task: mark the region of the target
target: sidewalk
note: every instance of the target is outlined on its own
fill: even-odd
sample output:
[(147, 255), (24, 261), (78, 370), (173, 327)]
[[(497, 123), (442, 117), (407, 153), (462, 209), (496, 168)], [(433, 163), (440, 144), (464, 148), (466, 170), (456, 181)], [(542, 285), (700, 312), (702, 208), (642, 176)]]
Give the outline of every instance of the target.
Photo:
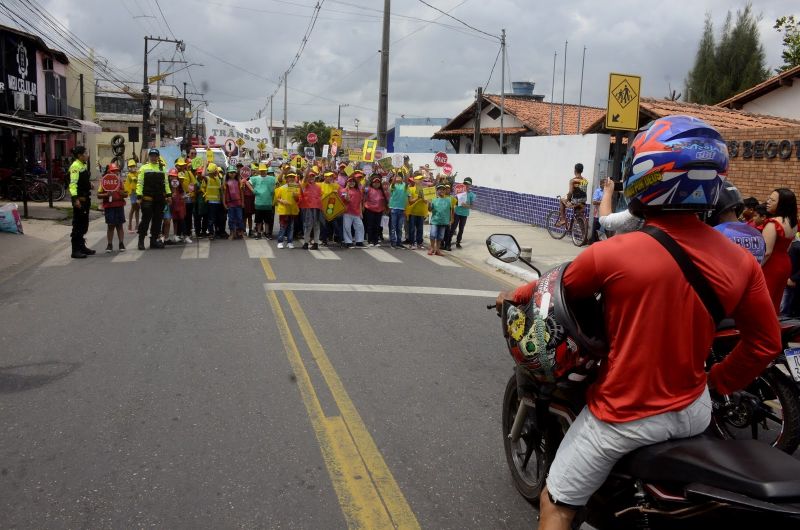
[[(49, 208), (47, 203), (29, 203), (29, 219), (22, 219), (24, 235), (0, 232), (0, 282), (7, 280), (15, 274), (43, 259), (53, 252), (54, 248), (62, 247), (62, 252), (68, 252), (71, 224), (69, 220), (71, 215), (69, 202), (64, 201), (54, 203), (58, 208)], [(90, 223), (103, 215), (95, 212), (90, 212)], [(22, 216), (22, 204), (18, 202), (18, 207)], [(0, 201), (0, 205), (6, 204), (6, 201)]]
[(535, 272), (521, 262), (506, 264), (491, 257), (484, 242), (491, 235), (497, 233), (512, 234), (523, 248), (528, 247), (532, 249), (531, 260), (535, 266), (544, 271), (564, 262), (572, 260), (586, 247), (575, 247), (569, 238), (554, 240), (544, 228), (534, 226), (509, 220), (473, 210), (468, 217), (462, 241), (463, 249), (457, 249), (453, 238), (453, 251), (445, 254), (464, 261), (483, 270), (500, 270), (507, 275), (513, 276), (516, 283), (529, 281), (535, 277)]

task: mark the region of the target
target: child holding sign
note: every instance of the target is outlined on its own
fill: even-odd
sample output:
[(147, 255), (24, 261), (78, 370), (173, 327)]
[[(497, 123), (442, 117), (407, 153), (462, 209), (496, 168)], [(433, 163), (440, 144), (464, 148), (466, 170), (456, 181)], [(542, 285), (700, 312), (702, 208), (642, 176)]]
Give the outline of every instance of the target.
[(102, 177), (98, 190), (98, 198), (102, 200), (107, 228), (107, 242), (106, 253), (111, 253), (113, 250), (113, 235), (116, 229), (120, 252), (124, 252), (125, 248), (123, 234), (123, 229), (125, 221), (124, 207), (126, 203), (125, 198), (128, 194), (123, 190), (118, 165), (115, 163), (111, 163), (108, 168), (109, 173)]

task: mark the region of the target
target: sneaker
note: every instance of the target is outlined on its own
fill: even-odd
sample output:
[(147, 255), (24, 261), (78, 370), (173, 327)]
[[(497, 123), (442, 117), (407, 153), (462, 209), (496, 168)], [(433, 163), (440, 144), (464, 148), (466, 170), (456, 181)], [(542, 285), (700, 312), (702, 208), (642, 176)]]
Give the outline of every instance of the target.
[(380, 242), (376, 243), (375, 242), (374, 247), (379, 247), (381, 246)]
[(120, 242), (119, 245), (119, 252), (123, 252), (127, 249), (126, 248), (123, 242)]
[(461, 242), (457, 242), (456, 244), (456, 248), (461, 249), (462, 247), (463, 246), (459, 243)]
[(411, 244), (410, 249), (413, 250), (417, 250), (418, 248), (416, 244)]
[(355, 245), (355, 247), (362, 248), (366, 247), (365, 246), (363, 242), (357, 242)]
[(293, 243), (291, 242), (290, 242), (287, 244), (287, 248), (292, 249), (294, 249), (295, 248)]
[(255, 237), (256, 240), (260, 240), (261, 238), (261, 234), (259, 233), (257, 233)]
[(302, 249), (307, 250), (309, 249), (309, 243), (307, 242), (305, 242), (302, 247)]
[(310, 247), (310, 250), (319, 250), (319, 245), (317, 243), (313, 243)]
[(184, 242), (187, 244), (189, 244), (193, 243), (193, 240), (189, 237), (188, 236), (184, 238)]
[(284, 243), (280, 242), (277, 244), (277, 248), (279, 249), (283, 249), (284, 247)]
[(406, 246), (402, 244), (398, 244), (397, 246), (396, 244), (396, 248), (401, 249), (406, 249), (409, 247), (406, 247)]
[(327, 241), (324, 241), (320, 244), (324, 247), (328, 247), (329, 246)]
[(369, 246), (371, 248), (375, 247), (376, 245), (372, 243), (369, 243), (368, 247)]
[(106, 253), (110, 253), (113, 251), (113, 247), (111, 243), (108, 243), (108, 244), (105, 250)]

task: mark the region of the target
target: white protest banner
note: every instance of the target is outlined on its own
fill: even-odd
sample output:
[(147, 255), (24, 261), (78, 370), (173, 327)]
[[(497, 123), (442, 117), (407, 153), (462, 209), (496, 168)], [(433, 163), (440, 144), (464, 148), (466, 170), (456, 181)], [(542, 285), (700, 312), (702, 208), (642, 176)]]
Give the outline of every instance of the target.
[(214, 137), (216, 145), (225, 146), (228, 140), (232, 140), (233, 152), (226, 153), (230, 156), (240, 156), (239, 149), (236, 145), (236, 140), (240, 139), (244, 141), (242, 148), (259, 151), (258, 144), (262, 142), (271, 148), (268, 127), (268, 122), (266, 118), (242, 122), (227, 120), (204, 109), (206, 133), (206, 139), (208, 143), (208, 137)]

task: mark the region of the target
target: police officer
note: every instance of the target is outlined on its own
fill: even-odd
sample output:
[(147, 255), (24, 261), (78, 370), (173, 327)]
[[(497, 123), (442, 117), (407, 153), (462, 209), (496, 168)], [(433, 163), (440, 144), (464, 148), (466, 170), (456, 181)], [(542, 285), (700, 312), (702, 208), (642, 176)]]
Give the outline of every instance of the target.
[(97, 251), (86, 248), (85, 235), (88, 230), (91, 192), (90, 171), (87, 162), (89, 157), (85, 146), (79, 145), (74, 148), (72, 152), (75, 159), (69, 169), (69, 190), (73, 206), (73, 214), (71, 238), (72, 258), (80, 259), (85, 258), (89, 255), (94, 255)]
[(150, 149), (148, 153), (148, 162), (142, 165), (139, 171), (136, 192), (141, 205), (142, 219), (138, 229), (139, 238), (138, 243), (138, 250), (145, 250), (144, 241), (149, 225), (151, 234), (150, 243), (150, 248), (164, 248), (164, 243), (160, 239), (164, 210), (166, 199), (171, 197), (171, 191), (164, 165), (160, 160), (160, 152), (156, 149)]

